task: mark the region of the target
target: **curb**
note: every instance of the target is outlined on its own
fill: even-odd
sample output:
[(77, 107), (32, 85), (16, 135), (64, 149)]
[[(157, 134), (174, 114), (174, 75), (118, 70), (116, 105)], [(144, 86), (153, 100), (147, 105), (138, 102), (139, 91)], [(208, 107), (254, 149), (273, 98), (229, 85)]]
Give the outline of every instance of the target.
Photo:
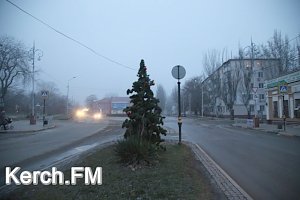
[(56, 126), (57, 125), (53, 125), (48, 127), (32, 130), (2, 130), (1, 129), (0, 134), (12, 134), (31, 133), (42, 131), (55, 128)]
[(253, 198), (245, 191), (227, 174), (210, 156), (197, 144), (185, 141), (183, 142), (187, 144), (187, 145), (191, 147), (192, 151), (195, 153), (196, 157), (204, 166), (222, 192), (223, 192), (227, 199), (232, 200), (253, 200)]
[(276, 134), (289, 137), (300, 137), (300, 136), (292, 134), (285, 132), (280, 131)]
[(236, 127), (246, 129), (254, 130), (270, 133), (278, 133), (281, 131), (279, 130), (268, 130), (260, 128), (245, 127), (240, 125), (236, 125), (232, 124), (232, 127)]
[[(214, 183), (220, 191), (220, 192), (224, 194), (227, 199), (232, 200), (253, 200), (253, 198), (236, 183), (218, 164), (196, 143), (185, 140), (182, 140), (182, 143), (186, 144), (192, 150), (195, 155), (195, 157), (204, 167), (207, 171), (211, 178)], [(164, 141), (168, 142), (178, 142), (173, 139), (169, 138)]]
[(232, 125), (232, 127), (236, 127), (245, 129), (256, 130), (269, 133), (273, 133), (279, 135), (285, 136), (296, 137), (300, 137), (297, 135), (292, 134), (279, 130), (268, 130), (260, 128), (245, 127), (240, 125)]

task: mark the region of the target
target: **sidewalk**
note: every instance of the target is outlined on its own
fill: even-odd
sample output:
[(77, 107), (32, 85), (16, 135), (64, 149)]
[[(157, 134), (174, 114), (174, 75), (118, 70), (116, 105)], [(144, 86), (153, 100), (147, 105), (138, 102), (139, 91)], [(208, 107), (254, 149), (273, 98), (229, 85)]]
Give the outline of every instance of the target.
[(29, 120), (21, 120), (17, 121), (13, 121), (11, 125), (13, 126), (13, 129), (5, 130), (0, 130), (0, 134), (5, 133), (20, 133), (35, 132), (44, 130), (52, 128), (56, 127), (55, 126), (54, 122), (51, 120), (48, 125), (43, 126), (43, 122), (41, 120), (37, 120), (35, 125), (30, 125), (30, 124)]
[(245, 120), (237, 120), (231, 125), (235, 127), (248, 128), (250, 129), (263, 131), (265, 132), (276, 133), (280, 135), (292, 136), (296, 136), (300, 137), (300, 125), (288, 125), (287, 124), (286, 129), (285, 132), (282, 126), (282, 129), (278, 129), (278, 125), (276, 124), (270, 124), (260, 123), (258, 128), (255, 128), (251, 125), (247, 124), (247, 121)]

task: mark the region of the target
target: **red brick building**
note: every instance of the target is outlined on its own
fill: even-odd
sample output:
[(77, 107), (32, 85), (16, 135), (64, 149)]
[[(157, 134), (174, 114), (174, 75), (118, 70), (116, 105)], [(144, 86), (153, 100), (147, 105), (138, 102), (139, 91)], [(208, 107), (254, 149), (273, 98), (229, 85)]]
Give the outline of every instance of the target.
[(130, 105), (130, 101), (129, 97), (112, 97), (110, 98), (106, 98), (99, 100), (96, 102), (99, 109), (101, 110), (103, 114), (110, 115), (116, 115), (125, 114), (123, 111), (123, 109)]

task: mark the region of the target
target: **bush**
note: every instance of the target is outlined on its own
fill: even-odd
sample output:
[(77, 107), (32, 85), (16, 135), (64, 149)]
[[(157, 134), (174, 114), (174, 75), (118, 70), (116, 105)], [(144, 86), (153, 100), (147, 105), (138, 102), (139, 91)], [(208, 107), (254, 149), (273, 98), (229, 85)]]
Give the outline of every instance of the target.
[(118, 141), (116, 146), (115, 149), (116, 154), (120, 159), (121, 162), (126, 164), (128, 165), (137, 164), (141, 164), (141, 162), (145, 162), (149, 164), (154, 160), (157, 158), (157, 151), (159, 146), (153, 144), (149, 141), (145, 140), (141, 140), (137, 137), (135, 136), (131, 136), (133, 137), (129, 137), (126, 139)]

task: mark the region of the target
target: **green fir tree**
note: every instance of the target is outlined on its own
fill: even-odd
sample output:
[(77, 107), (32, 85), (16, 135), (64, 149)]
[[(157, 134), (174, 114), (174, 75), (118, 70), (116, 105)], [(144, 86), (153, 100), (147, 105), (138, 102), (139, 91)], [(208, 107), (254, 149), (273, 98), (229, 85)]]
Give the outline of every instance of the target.
[(126, 131), (124, 137), (126, 139), (132, 136), (137, 137), (141, 140), (145, 140), (157, 145), (162, 142), (161, 135), (166, 135), (166, 130), (162, 127), (164, 118), (161, 114), (162, 110), (158, 105), (159, 101), (158, 99), (154, 97), (153, 91), (151, 90), (151, 86), (155, 85), (154, 81), (150, 79), (147, 73), (147, 68), (145, 65), (144, 60), (141, 60), (139, 70), (137, 75), (139, 79), (133, 83), (132, 88), (127, 90), (127, 95), (132, 94), (130, 97), (131, 101), (131, 105), (123, 110), (126, 112), (129, 119), (126, 119), (123, 123), (122, 128), (126, 127)]

